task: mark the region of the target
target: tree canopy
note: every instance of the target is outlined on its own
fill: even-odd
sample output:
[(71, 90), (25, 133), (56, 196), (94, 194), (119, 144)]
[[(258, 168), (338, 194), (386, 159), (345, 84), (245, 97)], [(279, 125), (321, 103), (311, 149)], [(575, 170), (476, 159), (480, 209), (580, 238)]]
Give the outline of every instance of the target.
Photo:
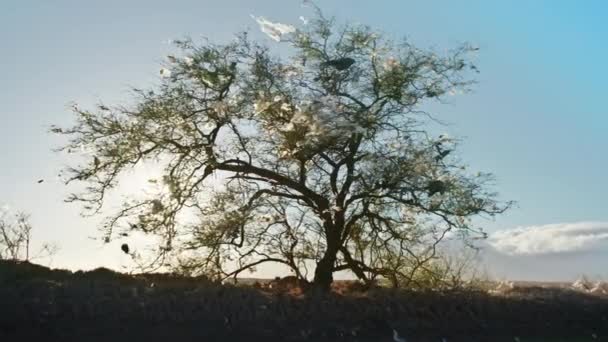
[(122, 209), (105, 220), (103, 231), (107, 239), (116, 237), (120, 228), (160, 236), (157, 261), (188, 271), (231, 277), (267, 262), (281, 263), (292, 269), (298, 277), (306, 278), (310, 265), (314, 265), (314, 283), (318, 289), (328, 289), (335, 271), (350, 271), (365, 283), (381, 277), (405, 285), (435, 257), (437, 244), (452, 232), (466, 240), (484, 233), (470, 220), (477, 215), (492, 216), (503, 212), (510, 204), (499, 202), (491, 187), (492, 176), (485, 173), (471, 174), (453, 153), (457, 143), (447, 136), (431, 137), (426, 126), (435, 116), (420, 109), (427, 101), (441, 100), (452, 92), (469, 89), (476, 69), (467, 56), (476, 49), (466, 44), (441, 55), (415, 47), (406, 40), (395, 43), (367, 26), (337, 25), (320, 14), (300, 28), (256, 18), (264, 32), (290, 49), (282, 55), (242, 33), (226, 45), (188, 40), (175, 41), (181, 53), (168, 57), (167, 65), (161, 70), (162, 84), (152, 90), (134, 89), (136, 103), (129, 106), (102, 105), (91, 110), (74, 107), (75, 125), (65, 128), (53, 127), (51, 131), (70, 137), (63, 150), (91, 149), (93, 156), (86, 164), (70, 168), (69, 181), (85, 182), (86, 190), (67, 199), (85, 203), (85, 210), (99, 211), (110, 189), (119, 188), (121, 173), (146, 161), (162, 165), (163, 178), (151, 180), (159, 191), (151, 198), (125, 200)]

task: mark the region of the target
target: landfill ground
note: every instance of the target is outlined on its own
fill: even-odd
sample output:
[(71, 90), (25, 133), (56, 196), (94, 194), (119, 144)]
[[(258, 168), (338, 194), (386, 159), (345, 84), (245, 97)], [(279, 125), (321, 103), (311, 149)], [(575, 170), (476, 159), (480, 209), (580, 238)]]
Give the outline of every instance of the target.
[(35, 264), (0, 261), (0, 341), (170, 341), (366, 341), (395, 341), (393, 329), (403, 339), (409, 342), (438, 341), (484, 341), (557, 342), (608, 341), (608, 296), (570, 289), (565, 286), (543, 286), (534, 283), (522, 284), (494, 293), (478, 290), (439, 292), (418, 292), (380, 288), (367, 291), (349, 282), (337, 282), (331, 294), (313, 295), (299, 289), (272, 282), (252, 284), (222, 285), (200, 278), (188, 278), (160, 274), (131, 276), (102, 269), (86, 272), (52, 270)]

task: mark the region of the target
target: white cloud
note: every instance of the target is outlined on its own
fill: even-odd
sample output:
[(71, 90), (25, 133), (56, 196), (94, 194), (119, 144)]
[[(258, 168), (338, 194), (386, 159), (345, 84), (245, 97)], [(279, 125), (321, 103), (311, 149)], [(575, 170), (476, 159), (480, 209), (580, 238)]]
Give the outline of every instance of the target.
[(281, 36), (292, 33), (296, 31), (296, 28), (293, 26), (285, 24), (272, 22), (263, 17), (257, 17), (251, 14), (251, 16), (259, 25), (262, 32), (266, 34), (272, 39), (278, 42), (281, 41)]
[(564, 223), (522, 227), (494, 232), (488, 238), (487, 243), (500, 253), (511, 255), (534, 255), (592, 251), (604, 246), (608, 239), (608, 222), (577, 222), (575, 223)]

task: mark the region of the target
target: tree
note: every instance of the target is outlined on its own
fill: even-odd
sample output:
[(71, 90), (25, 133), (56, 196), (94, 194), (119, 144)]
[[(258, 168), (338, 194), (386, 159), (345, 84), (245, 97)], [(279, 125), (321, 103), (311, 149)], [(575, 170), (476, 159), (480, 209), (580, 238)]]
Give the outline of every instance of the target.
[(467, 76), (476, 69), (466, 56), (476, 48), (464, 45), (442, 56), (416, 48), (406, 41), (396, 44), (365, 26), (337, 26), (320, 14), (301, 29), (256, 18), (263, 31), (291, 48), (288, 57), (279, 57), (272, 49), (250, 39), (244, 32), (232, 42), (222, 45), (188, 40), (176, 41), (182, 55), (168, 57), (168, 65), (161, 70), (162, 84), (155, 90), (134, 89), (136, 103), (131, 106), (99, 106), (98, 110), (73, 109), (77, 119), (74, 127), (50, 129), (71, 139), (60, 150), (88, 148), (95, 154), (87, 164), (69, 169), (69, 182), (80, 181), (88, 185), (84, 192), (69, 196), (68, 202), (83, 202), (92, 213), (99, 212), (108, 191), (120, 184), (119, 176), (132, 167), (150, 161), (163, 166), (162, 180), (150, 180), (159, 190), (152, 198), (126, 200), (122, 209), (107, 219), (102, 229), (109, 240), (120, 227), (160, 236), (157, 260), (179, 266), (184, 271), (212, 273), (221, 278), (231, 277), (267, 262), (284, 263), (300, 278), (306, 277), (309, 264), (314, 263), (314, 288), (328, 290), (335, 271), (348, 270), (367, 283), (379, 277), (391, 278), (406, 276), (404, 265), (413, 273), (433, 259), (438, 242), (454, 232), (466, 240), (483, 233), (471, 223), (471, 218), (483, 214), (492, 216), (503, 212), (510, 204), (498, 202), (496, 194), (488, 190), (491, 174), (469, 175), (453, 153), (457, 142), (444, 135), (434, 139), (424, 125), (435, 117), (420, 108), (428, 100), (441, 100), (451, 92), (468, 89), (472, 82)]
[(15, 214), (13, 220), (9, 219), (7, 213), (0, 213), (0, 260), (19, 260), (28, 261), (42, 257), (48, 257), (54, 255), (58, 249), (56, 245), (47, 243), (43, 244), (36, 254), (31, 253), (32, 230), (32, 226), (29, 220), (29, 215), (22, 213)]

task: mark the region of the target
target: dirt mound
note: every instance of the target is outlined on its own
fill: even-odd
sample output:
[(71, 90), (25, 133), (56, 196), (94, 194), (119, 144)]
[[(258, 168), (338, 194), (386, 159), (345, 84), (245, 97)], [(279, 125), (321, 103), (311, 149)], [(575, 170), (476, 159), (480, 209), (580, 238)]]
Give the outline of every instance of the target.
[[(294, 296), (284, 292), (269, 292), (252, 287), (221, 285), (202, 279), (183, 278), (171, 275), (128, 276), (105, 269), (86, 272), (57, 271), (30, 264), (0, 262), (0, 341), (35, 340), (43, 341), (140, 341), (197, 341), (227, 339), (231, 341), (390, 341), (393, 328), (409, 340), (496, 341), (502, 336), (535, 336), (608, 336), (608, 301), (604, 298), (566, 290), (543, 296), (536, 288), (531, 295), (496, 296), (481, 292), (428, 293), (378, 289), (357, 295), (332, 294), (319, 296), (303, 295)], [(486, 336), (478, 339), (470, 336)]]

